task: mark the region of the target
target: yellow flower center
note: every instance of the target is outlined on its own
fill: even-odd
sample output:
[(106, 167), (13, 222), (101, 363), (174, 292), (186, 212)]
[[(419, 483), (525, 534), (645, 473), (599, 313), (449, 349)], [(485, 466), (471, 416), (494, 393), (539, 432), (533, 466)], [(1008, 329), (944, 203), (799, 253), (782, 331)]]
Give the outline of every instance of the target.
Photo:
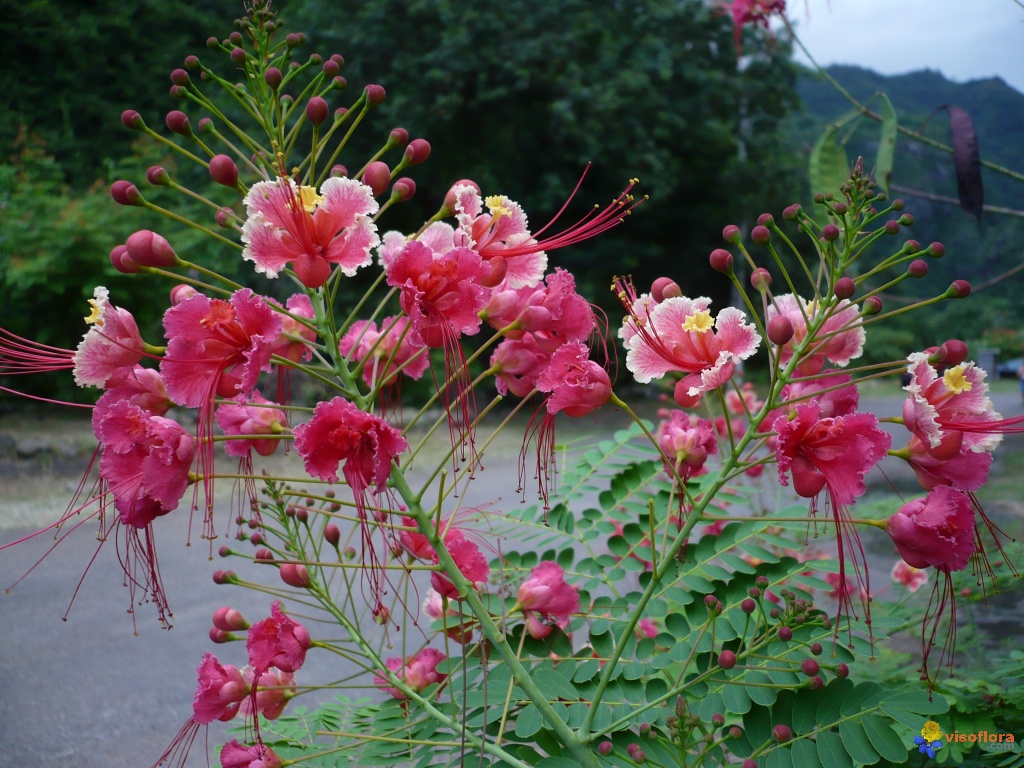
[(714, 321), (708, 311), (704, 310), (700, 310), (691, 315), (687, 316), (683, 324), (683, 331), (704, 333), (712, 329), (714, 325)]
[(934, 721), (926, 721), (923, 726), (921, 732), (922, 737), (929, 741), (934, 741), (940, 739), (942, 735), (942, 730), (938, 723)]
[(88, 325), (95, 325), (98, 327), (102, 327), (103, 323), (102, 314), (103, 316), (103, 307), (101, 301), (94, 299), (89, 299), (89, 302), (91, 309), (89, 316), (85, 317), (84, 320)]
[(973, 385), (965, 376), (966, 367), (962, 364), (947, 370), (943, 375), (943, 383), (948, 391), (955, 394), (971, 391)]
[(318, 194), (316, 188), (309, 186), (301, 186), (299, 189), (299, 199), (306, 212), (312, 213), (319, 205), (323, 203), (324, 198)]
[(496, 219), (502, 216), (511, 216), (511, 210), (503, 204), (504, 197), (499, 195), (494, 195), (486, 198), (485, 202), (492, 215), (492, 219)]

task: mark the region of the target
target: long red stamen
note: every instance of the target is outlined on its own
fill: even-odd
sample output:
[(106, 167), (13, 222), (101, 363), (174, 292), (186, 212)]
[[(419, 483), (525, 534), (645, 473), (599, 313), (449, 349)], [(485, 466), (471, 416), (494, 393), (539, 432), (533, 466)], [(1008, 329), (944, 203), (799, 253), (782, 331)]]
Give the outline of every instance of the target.
[(0, 375), (20, 375), (73, 369), (75, 353), (70, 350), (42, 344), (16, 335), (0, 327)]

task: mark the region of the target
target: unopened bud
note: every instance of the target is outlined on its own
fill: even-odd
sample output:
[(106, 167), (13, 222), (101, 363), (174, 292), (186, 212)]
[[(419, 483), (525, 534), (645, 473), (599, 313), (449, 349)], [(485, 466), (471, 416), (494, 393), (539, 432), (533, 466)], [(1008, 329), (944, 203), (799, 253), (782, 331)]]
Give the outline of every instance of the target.
[(212, 622), (214, 627), (228, 632), (245, 630), (249, 628), (249, 624), (238, 610), (223, 605), (214, 612)]
[(734, 668), (737, 662), (736, 655), (732, 650), (722, 650), (718, 657), (718, 666), (724, 670), (728, 670)]
[(175, 306), (195, 296), (199, 293), (194, 287), (186, 284), (180, 284), (173, 287), (170, 292), (170, 303)]
[(921, 278), (927, 275), (929, 269), (927, 262), (922, 259), (916, 259), (911, 262), (908, 268), (908, 274), (912, 277), (917, 278)]
[(313, 64), (318, 66), (322, 64), (323, 60), (322, 56), (318, 53), (315, 52), (310, 55), (309, 60)]
[(798, 204), (794, 204), (786, 207), (783, 211), (783, 219), (791, 221), (797, 219), (801, 206)]
[(214, 130), (214, 125), (212, 119), (208, 117), (204, 117), (200, 119), (197, 127), (200, 133), (210, 133)]
[(409, 199), (415, 194), (416, 188), (415, 182), (411, 178), (404, 177), (396, 180), (392, 187), (392, 197), (400, 201), (404, 201)]
[(895, 211), (902, 211), (905, 206), (904, 200), (897, 198), (892, 201), (891, 207)]
[(135, 130), (141, 130), (145, 128), (145, 124), (139, 112), (135, 110), (126, 110), (122, 112), (120, 119), (123, 125), (127, 128)]
[(377, 106), (383, 102), (386, 96), (386, 92), (384, 88), (378, 84), (369, 84), (364, 89), (367, 99), (367, 103), (372, 107)]
[(679, 287), (671, 278), (665, 277), (659, 277), (652, 282), (651, 294), (655, 301), (659, 303), (670, 297), (677, 297), (682, 295)]
[(182, 69), (179, 68), (172, 71), (170, 77), (171, 82), (175, 85), (182, 86), (187, 86), (190, 81), (189, 73)]
[(212, 179), (217, 183), (226, 187), (232, 188), (236, 188), (239, 176), (239, 170), (237, 165), (233, 159), (227, 155), (223, 154), (219, 154), (212, 157), (209, 162), (209, 172)]
[(135, 263), (142, 266), (163, 268), (176, 265), (178, 261), (176, 254), (164, 237), (149, 230), (141, 230), (130, 235), (126, 242), (128, 255)]
[(935, 258), (940, 258), (944, 255), (945, 251), (944, 245), (939, 242), (932, 242), (928, 247), (929, 255)]
[(146, 176), (149, 183), (155, 186), (165, 185), (169, 183), (169, 177), (165, 169), (160, 166), (151, 166), (147, 171)]
[(348, 170), (346, 166), (339, 164), (335, 164), (330, 171), (330, 177), (348, 177)]
[(243, 48), (237, 47), (231, 51), (230, 56), (231, 61), (238, 66), (244, 66), (246, 59), (246, 54)]
[(914, 219), (912, 215), (908, 214), (904, 214), (898, 219), (898, 223), (903, 226), (910, 226), (914, 224)]
[(598, 753), (602, 756), (606, 756), (612, 753), (614, 747), (612, 742), (607, 740), (599, 743), (597, 749)]
[(391, 146), (403, 146), (408, 143), (409, 137), (408, 131), (401, 127), (396, 127), (390, 131), (388, 143)]
[(819, 192), (814, 194), (812, 199), (814, 203), (819, 205), (824, 203), (826, 199), (825, 195)]
[(235, 572), (231, 570), (216, 570), (212, 577), (215, 584), (223, 585), (231, 583), (237, 580)]
[(206, 43), (207, 47), (211, 49), (215, 49), (220, 46), (220, 42), (215, 36), (211, 36), (207, 38)]
[(197, 56), (193, 55), (188, 55), (184, 60), (184, 65), (186, 69), (194, 71), (200, 69), (201, 63)]
[(167, 128), (174, 133), (187, 137), (192, 135), (192, 131), (189, 119), (185, 113), (178, 110), (173, 110), (167, 113), (165, 120)]
[[(343, 90), (347, 88), (347, 80), (343, 76), (337, 75), (332, 79), (331, 84), (334, 89), (339, 91)], [(338, 116), (336, 113), (336, 119)]]
[(905, 242), (903, 247), (903, 251), (907, 253), (915, 253), (921, 250), (919, 242), (915, 240), (911, 239)]
[(431, 145), (424, 139), (419, 138), (411, 141), (406, 148), (404, 154), (404, 158), (408, 164), (413, 165), (419, 164), (425, 161), (429, 158), (431, 151)]
[(235, 216), (234, 212), (231, 208), (223, 207), (218, 209), (215, 215), (215, 220), (218, 225), (223, 228), (227, 228), (232, 226)]
[(475, 189), (478, 194), (480, 193), (480, 187), (476, 182), (469, 179), (461, 179), (451, 186), (444, 199), (443, 206), (449, 213), (455, 210), (456, 199), (454, 190), (458, 187), (463, 186), (469, 186)]
[(841, 300), (850, 298), (854, 295), (856, 288), (856, 284), (854, 280), (847, 276), (842, 276), (835, 282), (834, 291), (835, 296)]
[(835, 670), (837, 677), (841, 678), (845, 678), (849, 676), (849, 669), (848, 665), (844, 663), (840, 663)]
[(767, 328), (767, 334), (769, 341), (774, 344), (780, 346), (784, 345), (792, 339), (794, 334), (794, 328), (792, 322), (784, 315), (775, 315), (769, 320)]
[(937, 363), (947, 367), (957, 366), (966, 359), (969, 353), (968, 345), (961, 340), (951, 339), (943, 343), (929, 359), (930, 362)]
[(325, 527), (323, 533), (325, 540), (333, 547), (337, 548), (340, 542), (341, 533), (339, 527), (333, 523), (328, 523)]
[(773, 740), (780, 743), (788, 742), (793, 738), (792, 730), (787, 725), (779, 724), (773, 728), (772, 735)]
[(884, 230), (887, 235), (896, 235), (900, 231), (900, 227), (899, 223), (895, 220), (887, 220), (884, 225)]
[(263, 548), (256, 551), (254, 555), (254, 560), (262, 562), (270, 562), (274, 561), (274, 555), (269, 549)]
[(109, 257), (111, 263), (116, 270), (125, 274), (131, 274), (139, 272), (138, 265), (127, 255), (127, 245), (117, 245), (110, 253)]
[(215, 627), (211, 627), (209, 631), (209, 637), (212, 642), (218, 644), (223, 644), (231, 641), (237, 639), (236, 636), (231, 633)]
[(111, 185), (110, 192), (112, 198), (119, 204), (127, 206), (142, 206), (144, 199), (136, 186), (130, 182), (123, 180), (118, 180)]
[(283, 73), (276, 67), (269, 67), (264, 74), (264, 79), (266, 83), (273, 91), (277, 91), (283, 80)]
[(729, 251), (722, 249), (715, 249), (710, 255), (709, 260), (711, 267), (717, 271), (726, 274), (731, 274), (733, 267), (733, 256)]
[(739, 227), (735, 225), (727, 225), (722, 232), (722, 236), (725, 241), (732, 244), (737, 244), (741, 241), (741, 236)]
[(242, 43), (243, 39), (242, 34), (238, 31), (232, 31), (228, 37), (228, 41), (233, 45), (238, 46)]
[(350, 546), (345, 549), (343, 553), (346, 560), (350, 561), (355, 559), (357, 555), (355, 548)]
[(330, 113), (329, 107), (327, 103), (322, 97), (314, 96), (307, 101), (306, 110), (306, 115), (308, 120), (315, 126), (319, 126), (326, 120)]
[(768, 212), (760, 214), (757, 220), (757, 224), (762, 226), (769, 227), (774, 223), (774, 217)]
[(816, 660), (809, 658), (803, 660), (801, 667), (802, 672), (808, 677), (814, 677), (820, 670), (820, 665)]
[(833, 223), (825, 225), (822, 229), (822, 238), (828, 242), (835, 242), (839, 237), (841, 232), (838, 226)]
[(751, 232), (751, 240), (757, 244), (764, 245), (770, 241), (770, 232), (767, 227), (758, 225), (754, 227)]
[(867, 316), (871, 316), (876, 315), (881, 312), (883, 306), (882, 301), (878, 296), (870, 296), (862, 303), (862, 315)]
[(956, 298), (966, 298), (971, 292), (971, 286), (969, 282), (962, 279), (954, 280), (950, 287), (947, 291), (947, 295)]
[(309, 573), (305, 565), (297, 563), (283, 563), (280, 567), (280, 578), (288, 585), (298, 588), (306, 588), (311, 584)]
[(770, 287), (772, 283), (772, 279), (770, 274), (765, 268), (757, 268), (752, 273), (750, 279), (750, 283), (753, 288), (760, 292), (766, 292)]
[(755, 611), (757, 606), (756, 601), (750, 598), (747, 598), (742, 601), (740, 606), (743, 613), (747, 614), (751, 614)]
[(336, 61), (328, 60), (322, 64), (322, 71), (326, 78), (331, 79), (338, 75), (340, 71), (340, 67)]
[(390, 170), (387, 164), (382, 161), (374, 161), (368, 165), (363, 174), (362, 179), (363, 183), (370, 187), (375, 197), (380, 196), (387, 188), (390, 182)]
[(295, 33), (291, 33), (286, 36), (285, 40), (286, 44), (289, 48), (294, 48), (301, 44), (299, 35)]

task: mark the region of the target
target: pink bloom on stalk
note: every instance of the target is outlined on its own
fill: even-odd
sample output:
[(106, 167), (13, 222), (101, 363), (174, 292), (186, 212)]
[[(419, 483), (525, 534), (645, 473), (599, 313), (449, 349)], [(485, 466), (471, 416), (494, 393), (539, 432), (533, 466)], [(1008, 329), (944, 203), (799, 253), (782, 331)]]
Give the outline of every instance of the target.
[(200, 724), (208, 724), (216, 720), (229, 721), (238, 713), (242, 703), (249, 695), (249, 685), (243, 678), (242, 672), (235, 666), (221, 664), (216, 657), (209, 653), (205, 653), (197, 672), (198, 683), (193, 702), (193, 721)]
[(496, 330), (500, 330), (518, 321), (521, 329), (506, 332), (506, 338), (514, 339), (529, 334), (533, 336), (539, 347), (550, 353), (566, 342), (585, 340), (595, 330), (596, 322), (590, 304), (576, 292), (575, 280), (570, 272), (558, 268), (547, 276), (545, 285), (515, 289), (510, 287), (494, 291), (484, 309), (485, 320)]
[(255, 712), (269, 720), (277, 719), (282, 713), (287, 703), (295, 694), (295, 678), (294, 673), (282, 671), (273, 667), (263, 672), (257, 679), (254, 670), (247, 665), (241, 672), (242, 677), (250, 690), (255, 687), (254, 695), (247, 696), (241, 705), (240, 712), (247, 717), (253, 714), (253, 704), (255, 700)]
[(371, 217), (379, 208), (371, 189), (360, 181), (333, 176), (324, 182), (318, 194), (312, 187), (299, 186), (291, 178), (255, 183), (244, 199), (248, 217), (242, 229), (243, 258), (255, 262), (256, 270), (272, 278), (291, 263), (299, 280), (308, 288), (320, 288), (330, 276), (332, 265), (337, 265), (346, 276), (353, 276), (357, 270), (371, 262), (370, 250), (379, 244), (380, 239)]
[(478, 315), (486, 300), (486, 291), (480, 282), (488, 275), (488, 268), (479, 255), (469, 248), (459, 247), (440, 255), (419, 241), (410, 241), (386, 269), (388, 285), (400, 288), (400, 305), (412, 322), (412, 327), (430, 348), (439, 348), (451, 344), (460, 334), (473, 335), (479, 331), (482, 321)]
[(253, 437), (281, 434), (287, 427), (287, 418), (284, 411), (270, 406), (273, 404), (254, 390), (252, 398), (236, 404), (225, 403), (218, 406), (215, 415), (216, 421), (227, 436), (247, 436), (251, 439), (225, 441), (224, 446), (228, 455), (239, 457), (247, 457), (252, 449), (262, 456), (268, 456), (274, 453), (281, 441), (275, 438), (264, 438)]
[(242, 745), (236, 740), (231, 740), (222, 747), (220, 755), (221, 768), (281, 768), (283, 762), (273, 750), (261, 743), (251, 746)]
[(519, 588), (517, 600), (527, 620), (527, 632), (536, 639), (542, 639), (552, 632), (553, 627), (540, 622), (533, 615), (538, 614), (546, 620), (563, 629), (568, 626), (570, 615), (579, 611), (579, 594), (577, 589), (565, 582), (564, 571), (556, 562), (544, 561), (533, 568), (530, 576)]
[[(414, 530), (400, 530), (399, 535), (399, 541), (408, 554), (417, 559), (427, 562), (434, 560), (435, 553), (426, 536)], [(410, 517), (403, 517), (402, 525), (408, 528), (416, 528), (416, 521)]]
[[(398, 657), (388, 658), (385, 663), (388, 669), (408, 686), (418, 693), (422, 691), (432, 684), (443, 682), (448, 675), (437, 670), (438, 665), (446, 659), (443, 653), (433, 648), (427, 647), (412, 656), (405, 659)], [(399, 688), (388, 686), (388, 681), (383, 675), (375, 675), (375, 683), (396, 699), (405, 700), (406, 696)]]
[(732, 414), (738, 416), (745, 416), (749, 414), (753, 414), (760, 410), (763, 403), (759, 398), (751, 383), (748, 382), (743, 384), (740, 392), (730, 389), (725, 396), (726, 409)]
[(311, 640), (308, 632), (302, 625), (289, 618), (280, 610), (280, 601), (273, 601), (271, 608), (271, 616), (252, 625), (248, 630), (247, 645), (249, 660), (255, 676), (259, 677), (273, 666), (284, 672), (294, 673), (303, 665), (307, 651), (311, 646)]
[(379, 331), (376, 323), (369, 321), (355, 321), (339, 343), (339, 350), (341, 354), (362, 365), (362, 377), (368, 386), (373, 387), (379, 382), (394, 383), (393, 375), (401, 368), (401, 373), (414, 380), (420, 379), (429, 364), (429, 355), (424, 352), (424, 346), (418, 335), (411, 330), (409, 317), (401, 316), (383, 318)]
[(174, 404), (168, 397), (165, 383), (158, 371), (137, 365), (117, 385), (105, 392), (96, 403), (94, 414), (94, 421), (102, 418), (111, 405), (118, 402), (130, 403), (155, 416), (164, 416)]
[(918, 437), (912, 436), (906, 448), (895, 453), (905, 459), (914, 471), (920, 484), (925, 491), (930, 491), (939, 486), (949, 486), (958, 491), (972, 492), (980, 489), (986, 482), (993, 459), (992, 454), (988, 452), (974, 452), (966, 445), (961, 445), (959, 452), (947, 458), (936, 458)]
[(74, 354), (74, 380), (80, 386), (108, 387), (115, 385), (128, 375), (143, 356), (145, 345), (132, 314), (126, 310), (114, 307), (109, 300), (109, 291), (104, 287), (95, 287), (94, 298), (89, 301), (93, 308), (91, 314), (85, 320), (91, 327), (83, 338)]
[(812, 326), (820, 322), (809, 345), (804, 348), (798, 370), (800, 375), (812, 375), (820, 372), (827, 360), (841, 368), (862, 355), (866, 336), (857, 306), (845, 298), (836, 304), (825, 305), (816, 301), (809, 302), (791, 293), (775, 297), (774, 302), (767, 307), (766, 323), (776, 316), (784, 316), (791, 321), (794, 331), (792, 339), (780, 348), (780, 359), (784, 365), (792, 358), (795, 348), (804, 342), (809, 333), (808, 320)]
[[(460, 529), (450, 528), (445, 536), (445, 546), (463, 577), (476, 587), (481, 583), (486, 582), (490, 573), (490, 566), (476, 543), (466, 538)], [(445, 573), (434, 571), (431, 575), (431, 586), (436, 592), (449, 599), (461, 599), (459, 591)], [(440, 560), (435, 552), (431, 561), (436, 564)]]
[(307, 472), (317, 478), (331, 483), (338, 482), (337, 470), (343, 461), (342, 474), (358, 499), (372, 486), (377, 493), (383, 491), (390, 473), (392, 462), (409, 447), (401, 432), (378, 417), (364, 412), (350, 402), (340, 397), (318, 403), (310, 421), (294, 428), (295, 448), (304, 461)]
[(138, 528), (145, 528), (157, 517), (168, 513), (177, 507), (190, 481), (189, 471), (195, 456), (196, 440), (176, 422), (168, 418), (156, 416), (127, 401), (118, 401), (101, 410), (94, 411), (93, 429), (103, 449), (100, 465), (100, 475), (107, 484), (122, 523)]
[(886, 454), (891, 442), (891, 437), (879, 428), (877, 419), (873, 414), (859, 413), (821, 419), (822, 406), (814, 401), (797, 407), (794, 420), (781, 416), (775, 420), (773, 427), (777, 434), (777, 454), (779, 478), (782, 485), (788, 485), (787, 473), (792, 475), (794, 488), (798, 495), (812, 499), (827, 486), (833, 504), (846, 507), (865, 491), (864, 477)]
[(538, 380), (551, 361), (551, 354), (541, 349), (533, 335), (526, 335), (521, 338), (506, 338), (496, 348), (490, 360), (491, 367), (496, 368), (495, 383), (497, 391), (504, 396), (510, 393), (519, 398), (525, 398), (536, 388)]
[(737, 56), (741, 55), (742, 29), (744, 25), (761, 26), (768, 30), (769, 24), (768, 20), (773, 14), (784, 15), (786, 8), (785, 0), (717, 0), (716, 8), (730, 16), (732, 20)]
[(705, 462), (709, 455), (717, 454), (717, 444), (714, 427), (710, 421), (679, 410), (673, 410), (669, 418), (661, 422), (657, 431), (658, 443), (663, 454), (666, 471), (673, 478), (677, 475), (684, 482), (690, 478), (702, 473)]
[(175, 402), (188, 407), (203, 407), (215, 396), (231, 398), (252, 393), (261, 371), (270, 370), (270, 359), (282, 328), (281, 316), (261, 298), (248, 289), (241, 289), (233, 294), (229, 300), (210, 299), (200, 293), (167, 310), (164, 316), (165, 335), (169, 343), (160, 369), (171, 397)]
[(638, 383), (647, 383), (673, 371), (685, 374), (676, 391), (676, 400), (683, 408), (695, 405), (703, 394), (724, 385), (733, 375), (736, 364), (750, 357), (759, 346), (760, 339), (753, 325), (744, 323), (745, 314), (736, 308), (726, 307), (713, 319), (708, 309), (711, 299), (705, 298), (672, 297), (652, 307), (639, 308), (645, 315), (637, 314), (638, 308), (633, 304), (627, 304), (628, 317), (625, 322), (629, 327), (626, 364)]
[(963, 570), (976, 550), (976, 542), (974, 509), (969, 495), (940, 485), (923, 498), (906, 503), (888, 520), (887, 530), (903, 560), (914, 568), (934, 567), (940, 571), (951, 572)]
[(891, 577), (893, 581), (902, 585), (911, 593), (915, 592), (928, 581), (928, 577), (924, 570), (908, 565), (904, 560), (899, 560), (895, 563), (891, 573)]
[[(282, 323), (281, 331), (273, 346), (273, 353), (279, 356), (297, 363), (301, 360), (310, 360), (312, 356), (311, 346), (316, 340), (317, 336), (316, 332), (289, 315), (278, 313)], [(309, 296), (303, 293), (298, 293), (288, 299), (285, 307), (291, 315), (311, 320), (316, 317)]]
[(951, 458), (959, 453), (962, 447), (974, 452), (992, 452), (1002, 439), (993, 425), (992, 431), (986, 431), (986, 425), (1001, 420), (989, 397), (985, 371), (968, 362), (947, 369), (941, 374), (930, 364), (926, 353), (915, 353), (908, 356), (911, 381), (905, 388), (909, 395), (903, 406), (904, 425), (923, 443), (930, 454), (939, 459)]
[[(415, 240), (431, 249), (435, 254), (442, 254), (446, 253), (454, 248), (454, 228), (446, 222), (434, 222), (427, 227)], [(387, 270), (411, 240), (402, 233), (395, 231), (388, 231), (382, 237), (382, 242), (377, 252), (382, 266)]]
[(549, 414), (563, 412), (572, 417), (583, 416), (608, 402), (611, 396), (611, 382), (607, 372), (597, 363), (589, 359), (589, 348), (580, 341), (565, 343), (555, 351), (548, 366), (539, 376), (535, 386), (539, 391), (549, 393), (546, 403), (546, 409)]

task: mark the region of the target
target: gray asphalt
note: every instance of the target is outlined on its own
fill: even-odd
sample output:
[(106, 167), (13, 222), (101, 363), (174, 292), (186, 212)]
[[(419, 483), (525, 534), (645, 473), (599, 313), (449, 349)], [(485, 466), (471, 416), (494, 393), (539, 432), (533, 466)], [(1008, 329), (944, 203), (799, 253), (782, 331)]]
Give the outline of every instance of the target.
[[(207, 636), (213, 611), (225, 603), (239, 608), (252, 621), (267, 615), (268, 598), (245, 590), (212, 584), (211, 573), (226, 564), (217, 557), (210, 563), (205, 542), (185, 548), (187, 515), (174, 513), (157, 522), (160, 563), (175, 616), (172, 630), (161, 629), (150, 604), (137, 607), (137, 636), (128, 612), (129, 602), (113, 540), (105, 545), (76, 596), (67, 622), (61, 617), (98, 545), (89, 524), (61, 544), (46, 561), (0, 601), (0, 768), (147, 768), (159, 757), (189, 716), (195, 685), (195, 669), (205, 651), (212, 651), (226, 663), (245, 664), (243, 645), (213, 646)], [(515, 459), (511, 455), (488, 462), (491, 468), (464, 503), (477, 505), (501, 496), (508, 503), (515, 499)], [(7, 586), (32, 567), (54, 541), (44, 535), (0, 552), (0, 586)], [(348, 671), (323, 654), (310, 653), (300, 677), (308, 681), (342, 677)], [(1022, 412), (1015, 392), (996, 396), (997, 406), (1007, 417)], [(877, 413), (892, 413), (900, 395), (862, 404)], [(24, 529), (0, 530), (0, 545), (30, 533)], [(188, 766), (207, 765), (201, 743), (197, 743)], [(211, 729), (210, 746), (223, 742), (222, 733)], [(225, 531), (227, 513), (218, 511), (218, 528)], [(887, 473), (900, 477), (901, 466), (886, 464)], [(620, 413), (609, 417), (615, 427), (625, 423)]]

